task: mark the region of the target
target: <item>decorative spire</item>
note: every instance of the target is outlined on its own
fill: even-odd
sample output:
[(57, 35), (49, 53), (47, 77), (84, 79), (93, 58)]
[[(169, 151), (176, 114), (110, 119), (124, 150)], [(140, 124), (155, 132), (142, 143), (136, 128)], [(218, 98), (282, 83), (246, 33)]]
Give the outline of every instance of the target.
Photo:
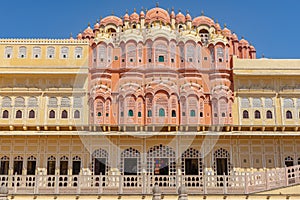
[(114, 10), (113, 9), (111, 14), (114, 16), (115, 12), (114, 14)]
[(172, 11), (174, 11), (174, 7), (172, 7)]
[(101, 17), (100, 15), (100, 22), (103, 18), (102, 15)]
[(178, 11), (180, 14), (181, 10), (181, 9), (179, 9)]
[(186, 10), (186, 14), (189, 14), (189, 10)]
[(134, 8), (134, 14), (136, 12), (136, 8)]
[(90, 27), (90, 21), (88, 24), (88, 27)]
[(128, 9), (126, 9), (126, 14), (128, 14)]
[(204, 15), (204, 11), (202, 9), (201, 14), (203, 17)]
[(141, 10), (144, 11), (144, 7), (142, 5)]
[(159, 2), (156, 2), (156, 7), (159, 7)]
[(70, 39), (73, 39), (73, 35), (71, 31), (70, 35)]
[(227, 24), (225, 22), (224, 27), (225, 28), (227, 28)]

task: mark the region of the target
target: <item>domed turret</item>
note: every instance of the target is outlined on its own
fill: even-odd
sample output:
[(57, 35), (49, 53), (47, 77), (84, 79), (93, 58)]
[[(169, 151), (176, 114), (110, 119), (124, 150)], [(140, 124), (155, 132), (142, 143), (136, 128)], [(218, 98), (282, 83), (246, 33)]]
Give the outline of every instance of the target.
[(126, 9), (126, 13), (123, 18), (124, 18), (124, 21), (129, 21), (130, 17), (129, 19), (128, 11)]
[[(114, 24), (116, 26), (122, 26), (123, 24), (123, 22), (121, 18), (114, 16), (108, 16), (106, 17), (100, 21), (100, 25), (104, 25), (105, 26), (109, 24)], [(124, 17), (125, 19), (125, 16)]]
[(139, 21), (139, 15), (136, 13), (136, 9), (134, 9), (134, 13), (131, 14), (129, 20), (130, 18), (130, 22), (133, 23), (138, 23)]
[(180, 10), (179, 12), (176, 16), (176, 22), (177, 24), (181, 23), (185, 23), (186, 19), (185, 17), (181, 12)]
[(192, 21), (192, 19), (188, 11), (187, 12), (186, 17), (186, 21)]
[(215, 26), (213, 25), (215, 25), (213, 20), (210, 18), (202, 15), (202, 16), (197, 17), (193, 19), (193, 23), (192, 21), (193, 26), (197, 27), (201, 25)]
[(94, 30), (99, 30), (100, 26), (100, 25), (98, 21), (98, 19), (96, 23), (94, 26)]
[(170, 15), (171, 19), (175, 19), (175, 14), (174, 9), (173, 7)]
[(146, 13), (146, 23), (151, 23), (155, 21), (161, 21), (165, 24), (170, 24), (170, 17), (169, 13), (165, 10), (161, 8), (155, 7), (157, 8), (154, 8), (150, 10)]
[(88, 24), (88, 27), (84, 30), (83, 34), (83, 38), (94, 38), (94, 33), (90, 26), (90, 24)]
[(224, 27), (223, 31), (222, 31), (224, 36), (229, 37), (231, 36), (231, 32), (227, 27), (225, 23)]
[(140, 14), (140, 18), (145, 18), (145, 14), (143, 10), (141, 10)]
[(234, 41), (238, 41), (238, 38), (236, 34), (234, 32), (232, 35), (232, 40)]
[(249, 46), (249, 42), (248, 41), (243, 38), (245, 37), (242, 37), (241, 41), (240, 39), (240, 44), (243, 46)]
[(81, 40), (82, 38), (83, 37), (81, 31), (79, 34), (78, 32), (77, 39)]

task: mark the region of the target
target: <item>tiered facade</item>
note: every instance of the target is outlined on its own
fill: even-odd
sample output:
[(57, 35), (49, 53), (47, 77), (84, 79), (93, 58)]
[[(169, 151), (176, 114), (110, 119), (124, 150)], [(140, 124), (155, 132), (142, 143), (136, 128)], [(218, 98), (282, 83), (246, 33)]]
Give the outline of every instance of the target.
[[(134, 12), (130, 15), (126, 13), (122, 19), (115, 16), (109, 16), (78, 34), (77, 39), (54, 40), (38, 39), (0, 39), (0, 103), (0, 134), (0, 175), (2, 183), (7, 185), (12, 193), (19, 187), (32, 187), (30, 192), (39, 193), (55, 190), (56, 194), (65, 188), (76, 193), (81, 186), (89, 192), (94, 188), (96, 192), (102, 192), (106, 187), (123, 192), (126, 187), (136, 188), (138, 193), (150, 193), (149, 188), (156, 184), (176, 190), (177, 183), (184, 184), (195, 192), (208, 193), (207, 188), (229, 187), (224, 176), (240, 177), (239, 184), (247, 194), (245, 175), (259, 171), (279, 169), (282, 180), (285, 174), (279, 168), (296, 165), (300, 163), (298, 127), (300, 116), (300, 84), (299, 79), (300, 60), (278, 60), (256, 59), (256, 49), (244, 39), (239, 40), (236, 34), (204, 15), (193, 18), (188, 14), (169, 12), (156, 6), (148, 11)], [(206, 179), (206, 177), (219, 176), (224, 178)]]

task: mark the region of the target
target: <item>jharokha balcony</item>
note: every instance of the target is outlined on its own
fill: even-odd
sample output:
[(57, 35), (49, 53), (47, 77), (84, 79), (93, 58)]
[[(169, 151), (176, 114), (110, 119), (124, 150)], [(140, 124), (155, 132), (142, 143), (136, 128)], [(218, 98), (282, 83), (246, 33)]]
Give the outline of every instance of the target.
[(64, 194), (77, 195), (92, 194), (90, 195), (115, 194), (123, 195), (130, 194), (142, 194), (147, 195), (152, 193), (152, 188), (156, 185), (158, 185), (163, 194), (176, 194), (179, 187), (184, 185), (189, 194), (249, 194), (285, 187), (296, 185), (300, 183), (300, 165), (274, 169), (267, 169), (263, 171), (253, 172), (238, 172), (228, 175), (215, 175), (207, 174), (199, 176), (195, 175), (191, 176), (185, 175), (171, 175), (167, 176), (147, 175), (145, 172), (140, 175), (82, 175), (84, 174), (75, 175), (0, 175), (0, 184), (7, 187), (10, 195), (28, 195), (43, 194), (47, 195)]

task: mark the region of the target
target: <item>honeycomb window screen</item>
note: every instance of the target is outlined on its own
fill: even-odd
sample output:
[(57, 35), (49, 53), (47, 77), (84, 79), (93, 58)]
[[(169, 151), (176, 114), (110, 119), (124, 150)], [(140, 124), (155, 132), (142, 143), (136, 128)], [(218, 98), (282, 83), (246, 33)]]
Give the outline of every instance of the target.
[(5, 48), (5, 58), (10, 59), (8, 58), (12, 58), (13, 54), (13, 47), (9, 46), (8, 46), (6, 47)]
[(21, 58), (26, 58), (27, 54), (27, 48), (23, 46), (19, 48), (19, 53), (18, 57)]
[(186, 47), (186, 60), (189, 60), (189, 58), (194, 58), (195, 56), (194, 57), (195, 53), (195, 49), (194, 45), (190, 44), (189, 43)]
[(65, 59), (69, 57), (69, 48), (67, 47), (63, 47), (61, 48), (60, 57), (61, 59)]
[(224, 58), (224, 49), (220, 47), (218, 48), (217, 49), (217, 57), (219, 60), (219, 62), (223, 62)]
[[(171, 147), (165, 146), (161, 144), (162, 145), (151, 147), (147, 153), (147, 170), (148, 174), (152, 175), (157, 174), (161, 172), (161, 170), (168, 169), (167, 174), (163, 174), (166, 175), (175, 175), (176, 173), (175, 154), (175, 152)], [(158, 161), (163, 161), (163, 163), (161, 162)]]
[(76, 108), (81, 108), (83, 106), (82, 102), (82, 98), (80, 97), (74, 97), (73, 102), (73, 107)]
[(250, 106), (250, 102), (248, 98), (242, 98), (241, 101), (241, 107), (244, 108), (249, 108)]
[(48, 106), (51, 107), (57, 107), (58, 105), (58, 101), (56, 97), (50, 97), (49, 99)]
[(254, 108), (261, 108), (262, 106), (262, 104), (261, 99), (257, 98), (253, 98), (253, 102), (252, 103)]
[(48, 59), (52, 59), (55, 58), (55, 48), (53, 47), (47, 47), (47, 57)]
[(75, 50), (75, 58), (77, 59), (81, 59), (83, 55), (82, 56), (83, 52), (83, 48), (81, 47), (76, 47)]
[(15, 100), (15, 107), (25, 107), (25, 99), (22, 97), (17, 97)]
[(100, 149), (95, 150), (92, 155), (92, 167), (94, 175), (98, 175), (103, 174), (101, 175), (106, 175), (108, 171), (108, 163), (109, 155), (107, 151), (103, 149), (100, 148)]
[(2, 107), (11, 107), (12, 101), (10, 97), (3, 97), (2, 102)]
[(265, 108), (272, 108), (273, 106), (273, 100), (270, 98), (266, 98), (265, 101)]
[(203, 164), (202, 157), (199, 151), (193, 148), (188, 148), (181, 156), (181, 167), (183, 175), (202, 175), (203, 171)]
[(284, 104), (284, 108), (293, 108), (294, 106), (293, 100), (290, 98), (285, 98), (283, 102)]
[(38, 102), (36, 97), (30, 97), (28, 100), (28, 107), (37, 107), (38, 106)]
[[(121, 153), (120, 170), (124, 175), (132, 175), (136, 174), (137, 175), (141, 174), (141, 156), (139, 151), (131, 147), (127, 149), (126, 149)], [(126, 161), (131, 161), (128, 159), (131, 159), (134, 158), (136, 159), (136, 162), (126, 163)]]
[(70, 107), (70, 99), (67, 97), (63, 97), (61, 100), (61, 106), (64, 107)]
[(33, 47), (33, 54), (32, 55), (34, 59), (38, 59), (41, 58), (41, 48), (39, 47)]
[(217, 150), (216, 150), (213, 155), (214, 160), (213, 161), (213, 168), (216, 174), (219, 175), (229, 175), (231, 172), (231, 167), (230, 155), (228, 151), (225, 149), (221, 148)]

